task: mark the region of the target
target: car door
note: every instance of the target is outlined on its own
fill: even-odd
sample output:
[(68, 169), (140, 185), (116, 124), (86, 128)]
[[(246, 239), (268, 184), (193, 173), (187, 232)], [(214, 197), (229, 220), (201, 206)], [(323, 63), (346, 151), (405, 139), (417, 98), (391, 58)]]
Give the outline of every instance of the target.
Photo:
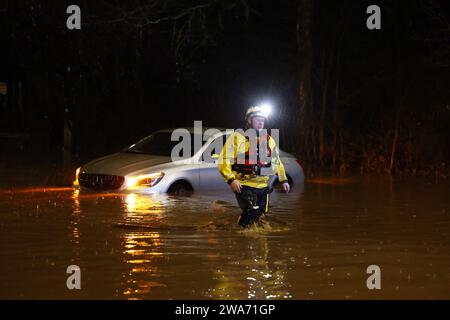
[(204, 146), (204, 150), (202, 154), (199, 166), (199, 181), (200, 189), (205, 190), (216, 190), (225, 189), (228, 187), (226, 183), (221, 175), (218, 170), (218, 156), (226, 140), (227, 136), (223, 134), (208, 142)]

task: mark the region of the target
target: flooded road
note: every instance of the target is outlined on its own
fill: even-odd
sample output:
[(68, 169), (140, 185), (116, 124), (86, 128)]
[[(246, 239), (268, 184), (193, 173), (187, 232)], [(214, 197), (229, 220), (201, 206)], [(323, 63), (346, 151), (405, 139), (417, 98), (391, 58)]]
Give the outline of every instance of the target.
[[(264, 228), (243, 231), (237, 224), (239, 210), (231, 193), (195, 194), (186, 197), (161, 195), (115, 194), (83, 194), (68, 188), (0, 190), (0, 298), (65, 299), (332, 299), (450, 299), (450, 187), (449, 183), (432, 184), (428, 180), (350, 179), (322, 178), (307, 182), (302, 190), (298, 186), (288, 195), (275, 191), (271, 197), (271, 209)], [(67, 290), (68, 265), (78, 265), (81, 269), (81, 290)], [(368, 265), (378, 265), (381, 269), (381, 290), (367, 290)]]

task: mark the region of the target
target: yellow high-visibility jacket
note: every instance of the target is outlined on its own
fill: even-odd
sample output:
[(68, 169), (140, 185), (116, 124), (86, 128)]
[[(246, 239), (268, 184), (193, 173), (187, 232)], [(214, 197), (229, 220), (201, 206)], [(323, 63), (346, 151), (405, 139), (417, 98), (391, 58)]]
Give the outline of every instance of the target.
[[(232, 164), (237, 163), (237, 155), (248, 152), (250, 145), (249, 141), (245, 136), (238, 132), (234, 132), (229, 137), (223, 147), (219, 156), (219, 161), (218, 168), (225, 181), (229, 184), (234, 180), (238, 180), (241, 185), (260, 189), (268, 186), (269, 176), (260, 176), (253, 174), (243, 174), (232, 170)], [(274, 139), (270, 136), (268, 143), (269, 148), (272, 150), (271, 157), (272, 169), (277, 175), (280, 182), (287, 181), (285, 170), (279, 156), (279, 150)]]

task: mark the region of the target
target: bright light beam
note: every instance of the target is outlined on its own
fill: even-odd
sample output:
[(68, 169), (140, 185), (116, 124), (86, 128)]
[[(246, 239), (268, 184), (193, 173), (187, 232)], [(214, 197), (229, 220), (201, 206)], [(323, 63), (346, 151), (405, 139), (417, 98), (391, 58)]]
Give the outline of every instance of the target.
[(268, 116), (269, 115), (272, 113), (272, 108), (271, 104), (267, 103), (264, 103), (260, 105), (262, 112)]

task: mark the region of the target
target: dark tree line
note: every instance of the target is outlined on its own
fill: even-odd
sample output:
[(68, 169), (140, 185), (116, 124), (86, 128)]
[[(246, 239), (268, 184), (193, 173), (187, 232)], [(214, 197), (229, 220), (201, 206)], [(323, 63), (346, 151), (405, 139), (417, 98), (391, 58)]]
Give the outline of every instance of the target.
[(274, 101), (277, 112), (270, 125), (282, 129), (282, 147), (298, 155), (309, 169), (330, 169), (336, 172), (352, 170), (396, 174), (447, 174), (450, 155), (450, 49), (449, 6), (445, 1), (431, 0), (401, 1), (377, 1), (382, 11), (382, 30), (367, 30), (366, 25), (368, 1), (283, 0), (275, 2), (243, 0), (167, 1), (151, 0), (115, 1), (77, 1), (82, 11), (82, 30), (66, 30), (68, 1), (19, 0), (0, 3), (0, 32), (3, 44), (0, 56), (0, 82), (8, 82), (8, 96), (0, 97), (1, 133), (27, 133), (30, 137), (23, 148), (54, 156), (59, 162), (61, 151), (74, 156), (75, 163), (116, 150), (159, 128), (192, 125), (194, 120), (203, 120), (207, 126), (237, 127), (242, 125), (242, 115), (246, 107), (262, 99)]
[[(319, 1), (303, 0), (299, 7), (299, 102), (300, 139), (298, 149), (310, 163), (340, 171), (355, 169), (365, 172), (448, 175), (450, 107), (449, 100), (449, 47), (450, 33), (447, 10), (442, 1), (412, 1), (379, 2), (382, 12), (382, 30), (373, 31), (363, 28), (363, 16), (354, 17), (355, 12), (362, 12), (371, 3), (367, 2), (358, 3), (342, 1), (333, 5)], [(332, 17), (327, 13), (330, 9), (335, 13)]]

